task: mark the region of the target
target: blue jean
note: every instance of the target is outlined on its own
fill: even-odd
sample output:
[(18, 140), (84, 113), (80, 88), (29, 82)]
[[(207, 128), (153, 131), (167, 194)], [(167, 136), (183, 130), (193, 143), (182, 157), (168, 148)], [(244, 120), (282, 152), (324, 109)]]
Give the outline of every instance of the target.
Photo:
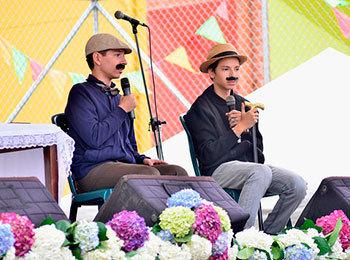
[(256, 216), (259, 208), (261, 198), (265, 195), (279, 195), (279, 199), (273, 209), (264, 222), (264, 232), (271, 234), (276, 234), (282, 230), (286, 225), (291, 215), (305, 197), (307, 187), (306, 183), (302, 177), (288, 170), (278, 167), (267, 165), (247, 162), (232, 161), (221, 164), (212, 175), (214, 179), (221, 187), (241, 190), (241, 194), (238, 203), (244, 210), (251, 215), (247, 222), (245, 228), (248, 228), (254, 225)]

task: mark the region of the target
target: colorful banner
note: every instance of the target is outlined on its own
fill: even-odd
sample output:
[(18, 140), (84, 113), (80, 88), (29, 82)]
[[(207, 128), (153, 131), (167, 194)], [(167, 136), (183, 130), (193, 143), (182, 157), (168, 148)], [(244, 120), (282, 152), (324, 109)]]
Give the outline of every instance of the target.
[(30, 59), (30, 65), (32, 72), (32, 77), (33, 81), (36, 81), (38, 77), (42, 70), (42, 66), (32, 59)]
[(178, 48), (166, 57), (165, 60), (171, 63), (179, 66), (191, 72), (196, 73), (196, 71), (195, 71), (190, 63), (187, 53), (184, 47), (182, 46)]
[(144, 85), (142, 77), (141, 71), (136, 71), (132, 72), (126, 73), (122, 76), (125, 77), (127, 77), (130, 81), (131, 82), (131, 86), (136, 88), (139, 93), (145, 93)]
[(51, 69), (48, 74), (51, 82), (53, 86), (55, 91), (59, 98), (63, 98), (64, 88), (67, 82), (67, 75), (64, 73), (60, 71), (55, 70)]
[(216, 14), (220, 17), (227, 21), (229, 20), (229, 18), (228, 13), (226, 0), (224, 0), (218, 7), (216, 10)]
[(71, 76), (72, 84), (74, 85), (78, 83), (84, 82), (85, 80), (85, 79), (84, 75), (72, 72), (69, 72), (70, 78)]
[(343, 34), (346, 38), (350, 38), (350, 17), (343, 13), (339, 11), (335, 8), (333, 8), (333, 11), (335, 15), (338, 22), (339, 27)]
[(8, 43), (5, 40), (1, 39), (0, 40), (0, 46), (1, 54), (6, 63), (6, 64), (10, 66), (11, 64), (11, 56)]
[(18, 78), (20, 84), (22, 84), (27, 66), (28, 60), (26, 56), (21, 52), (15, 48), (13, 46), (12, 52), (14, 68), (15, 68), (15, 72)]
[(196, 32), (196, 34), (215, 42), (220, 43), (226, 43), (226, 41), (224, 37), (224, 35), (215, 17), (212, 16), (203, 24), (201, 26)]

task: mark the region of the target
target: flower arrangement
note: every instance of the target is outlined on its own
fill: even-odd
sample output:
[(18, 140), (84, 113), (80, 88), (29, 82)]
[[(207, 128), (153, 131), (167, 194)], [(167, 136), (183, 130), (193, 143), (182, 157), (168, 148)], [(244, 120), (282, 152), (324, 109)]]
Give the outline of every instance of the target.
[(13, 246), (15, 241), (14, 236), (11, 230), (11, 226), (8, 224), (0, 224), (0, 258), (6, 254), (8, 250), (10, 250)]
[(182, 253), (188, 252), (192, 255), (192, 259), (227, 259), (232, 235), (230, 220), (227, 213), (221, 208), (208, 201), (202, 199), (196, 191), (189, 189), (184, 189), (172, 195), (167, 201), (167, 208), (159, 215), (159, 224), (155, 225), (152, 230), (156, 235), (164, 241), (169, 248), (174, 245), (182, 248)]

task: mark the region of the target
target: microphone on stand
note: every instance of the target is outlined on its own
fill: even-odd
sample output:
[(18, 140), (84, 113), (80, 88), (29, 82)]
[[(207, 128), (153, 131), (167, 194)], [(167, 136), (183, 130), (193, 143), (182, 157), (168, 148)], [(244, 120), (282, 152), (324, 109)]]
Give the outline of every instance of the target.
[(118, 19), (122, 19), (128, 21), (133, 25), (140, 25), (145, 27), (149, 27), (146, 24), (141, 22), (136, 19), (129, 16), (118, 10), (118, 11), (115, 12), (114, 17)]
[[(130, 95), (131, 93), (130, 84), (128, 78), (122, 78), (120, 82), (121, 82), (121, 87), (123, 91), (124, 96)], [(129, 112), (129, 114), (131, 118), (131, 119), (135, 119), (135, 114), (134, 110), (133, 110)]]

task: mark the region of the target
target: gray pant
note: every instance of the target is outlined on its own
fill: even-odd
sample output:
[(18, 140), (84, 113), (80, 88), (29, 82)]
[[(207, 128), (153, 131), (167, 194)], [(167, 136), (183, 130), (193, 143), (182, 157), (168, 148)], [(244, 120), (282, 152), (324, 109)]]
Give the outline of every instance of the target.
[(248, 228), (254, 225), (261, 198), (265, 195), (279, 195), (279, 199), (272, 211), (268, 216), (264, 223), (264, 232), (271, 234), (275, 234), (281, 231), (286, 225), (291, 215), (302, 201), (306, 194), (307, 187), (305, 182), (302, 177), (288, 170), (281, 168), (268, 165), (247, 162), (232, 161), (221, 164), (215, 171), (212, 176), (221, 187), (241, 190), (241, 193), (238, 204), (251, 215), (247, 222), (245, 228)]

